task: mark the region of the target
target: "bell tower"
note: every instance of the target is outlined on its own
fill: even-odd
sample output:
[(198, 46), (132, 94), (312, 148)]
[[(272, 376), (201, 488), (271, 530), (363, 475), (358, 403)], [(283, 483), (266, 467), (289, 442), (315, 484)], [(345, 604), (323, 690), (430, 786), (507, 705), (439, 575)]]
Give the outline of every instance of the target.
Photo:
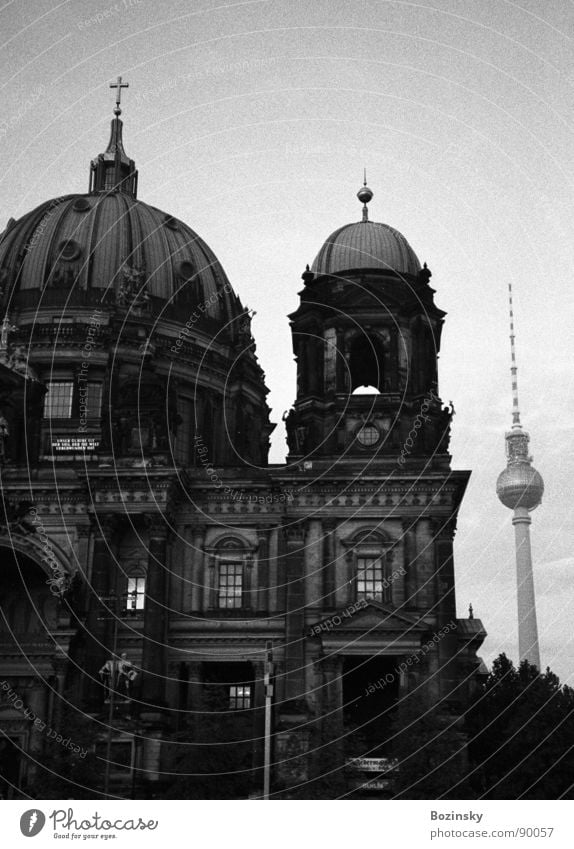
[(323, 245), (313, 264), (302, 276), (304, 285), (298, 309), (290, 316), (294, 351), (297, 364), (297, 398), (286, 420), (290, 458), (311, 461), (339, 459), (349, 461), (371, 457), (389, 464), (408, 466), (422, 462), (440, 467), (448, 463), (449, 426), (452, 412), (443, 408), (438, 394), (437, 363), (444, 312), (435, 305), (430, 270), (421, 264), (405, 238), (391, 226), (369, 221), (368, 204), (374, 195), (365, 182), (357, 196), (363, 205), (362, 220), (336, 230)]

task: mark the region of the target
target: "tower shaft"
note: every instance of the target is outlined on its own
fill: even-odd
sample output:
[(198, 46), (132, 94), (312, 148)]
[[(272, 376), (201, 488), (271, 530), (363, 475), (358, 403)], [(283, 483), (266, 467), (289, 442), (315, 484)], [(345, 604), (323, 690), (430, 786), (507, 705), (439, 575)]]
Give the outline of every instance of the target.
[(516, 564), (517, 574), (518, 625), (519, 635), (519, 656), (521, 661), (525, 659), (540, 670), (540, 660), (533, 574), (530, 538), (530, 528), (531, 520), (528, 509), (524, 507), (516, 507), (514, 511), (513, 523), (515, 530)]

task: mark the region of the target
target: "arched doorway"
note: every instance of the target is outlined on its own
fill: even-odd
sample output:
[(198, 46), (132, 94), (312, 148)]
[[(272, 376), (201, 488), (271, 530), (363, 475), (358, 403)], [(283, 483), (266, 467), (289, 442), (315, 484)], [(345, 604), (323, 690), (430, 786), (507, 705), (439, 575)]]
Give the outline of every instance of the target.
[[(0, 742), (0, 793), (6, 798), (17, 798), (26, 793), (33, 775), (35, 758), (46, 746), (46, 728), (51, 726), (56, 705), (54, 695), (62, 691), (63, 680), (61, 648), (68, 649), (69, 631), (69, 616), (62, 614), (62, 605), (53, 582), (52, 572), (46, 564), (40, 565), (42, 546), (37, 540), (24, 535), (13, 534), (0, 542)], [(67, 637), (62, 641), (62, 631), (67, 631)]]

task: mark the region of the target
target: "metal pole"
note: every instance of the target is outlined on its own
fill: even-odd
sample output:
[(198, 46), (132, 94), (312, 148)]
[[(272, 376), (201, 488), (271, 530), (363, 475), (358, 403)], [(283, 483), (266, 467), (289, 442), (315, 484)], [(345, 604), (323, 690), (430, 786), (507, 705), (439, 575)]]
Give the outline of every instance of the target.
[(271, 744), (271, 707), (273, 692), (273, 685), (271, 684), (272, 670), (272, 643), (267, 640), (266, 647), (266, 655), (264, 671), (265, 713), (264, 748), (264, 776), (263, 799), (269, 801), (270, 789)]
[(117, 606), (114, 599), (113, 633), (112, 648), (112, 668), (110, 676), (110, 681), (111, 685), (109, 695), (108, 727), (107, 732), (106, 759), (104, 781), (104, 793), (108, 796), (109, 790), (111, 749), (112, 741), (112, 731), (113, 715), (115, 703), (116, 670), (117, 638), (118, 633)]

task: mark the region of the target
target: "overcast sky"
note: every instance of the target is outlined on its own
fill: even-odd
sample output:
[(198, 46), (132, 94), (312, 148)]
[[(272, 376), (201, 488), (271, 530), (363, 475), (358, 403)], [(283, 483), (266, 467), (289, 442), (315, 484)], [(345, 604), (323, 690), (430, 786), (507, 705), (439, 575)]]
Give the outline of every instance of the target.
[(514, 286), (521, 405), (534, 459), (547, 484), (543, 505), (533, 514), (532, 535), (542, 662), (574, 684), (574, 580), (572, 479), (574, 475), (572, 361), (574, 355), (573, 122), (574, 5), (566, 0), (435, 0), (420, 3), (379, 0), (263, 0), (225, 4), (192, 0), (10, 0), (0, 8), (3, 49), (0, 124), (0, 227), (48, 198), (88, 189), (89, 160), (107, 145), (113, 98), (108, 84), (121, 73), (131, 86), (123, 96), (125, 149), (139, 166), (139, 198), (183, 219), (212, 246), (243, 302), (257, 311), (253, 324), (259, 358), (267, 377), (276, 429), (272, 459), (280, 463), (286, 456), (281, 416), (295, 398), (294, 370), (287, 314), (297, 306), (301, 272), (333, 230), (361, 217), (356, 195), (365, 165), (372, 190), (371, 218), (397, 227), (432, 270), (437, 304), (448, 312), (439, 366), (441, 395), (457, 408), (451, 446), (454, 468), (473, 470), (461, 512), (455, 548), (458, 612), (465, 616), (470, 602), (490, 633), (482, 653), (487, 661), (502, 650), (517, 659), (517, 630), (512, 515), (495, 498), (495, 479), (505, 465), (504, 433), (511, 420), (506, 290), (509, 281)]

